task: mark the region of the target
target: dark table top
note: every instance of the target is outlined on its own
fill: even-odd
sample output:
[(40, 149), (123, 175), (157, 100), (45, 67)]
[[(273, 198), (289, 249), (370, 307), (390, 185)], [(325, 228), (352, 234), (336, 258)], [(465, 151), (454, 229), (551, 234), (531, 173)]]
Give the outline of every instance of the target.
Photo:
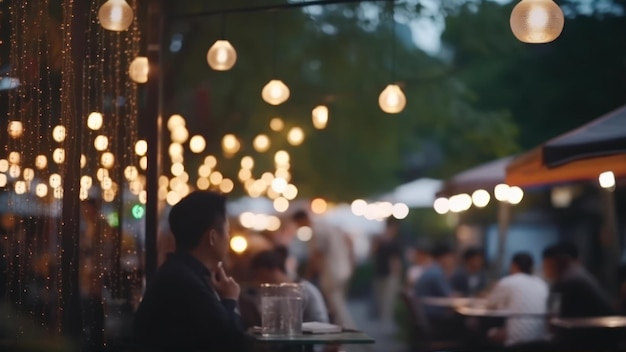
[(547, 316), (547, 313), (522, 313), (505, 310), (495, 309), (480, 308), (466, 307), (456, 307), (456, 312), (463, 316), (472, 317), (479, 317), (502, 318), (511, 318), (515, 317), (522, 318), (543, 318)]
[(251, 334), (257, 342), (268, 343), (295, 344), (305, 345), (324, 344), (374, 344), (375, 340), (363, 332), (355, 331), (345, 331), (340, 333), (318, 334), (305, 334), (293, 336), (263, 336), (260, 334)]

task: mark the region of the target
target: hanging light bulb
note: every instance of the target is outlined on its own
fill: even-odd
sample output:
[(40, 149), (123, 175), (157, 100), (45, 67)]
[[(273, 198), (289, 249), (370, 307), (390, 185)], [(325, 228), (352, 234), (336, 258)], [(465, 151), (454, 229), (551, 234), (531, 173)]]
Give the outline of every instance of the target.
[(262, 90), (262, 96), (263, 100), (272, 105), (279, 105), (283, 103), (289, 99), (290, 93), (289, 88), (280, 80), (270, 80), (264, 87)]
[(145, 83), (148, 81), (149, 67), (148, 57), (138, 56), (131, 63), (129, 67), (129, 76), (134, 82), (139, 83)]
[(100, 8), (98, 14), (98, 18), (102, 27), (105, 29), (112, 31), (124, 31), (129, 28), (133, 20), (134, 14), (132, 8), (127, 4), (125, 0), (107, 0)]
[(552, 0), (521, 0), (514, 8), (510, 17), (510, 25), (513, 33), (518, 40), (528, 43), (547, 43), (556, 39), (562, 32), (564, 25), (564, 16), (562, 11), (558, 5)]
[(237, 59), (237, 55), (236, 51), (229, 41), (225, 40), (217, 40), (209, 49), (207, 53), (207, 61), (209, 66), (213, 69), (217, 71), (226, 71), (231, 69), (235, 64)]
[(323, 105), (319, 105), (312, 110), (312, 120), (313, 124), (316, 129), (324, 129), (326, 126), (328, 122), (329, 113), (327, 107)]
[(379, 104), (381, 109), (385, 112), (391, 114), (395, 114), (401, 112), (404, 108), (406, 104), (406, 98), (404, 94), (399, 86), (395, 84), (388, 84), (379, 96)]

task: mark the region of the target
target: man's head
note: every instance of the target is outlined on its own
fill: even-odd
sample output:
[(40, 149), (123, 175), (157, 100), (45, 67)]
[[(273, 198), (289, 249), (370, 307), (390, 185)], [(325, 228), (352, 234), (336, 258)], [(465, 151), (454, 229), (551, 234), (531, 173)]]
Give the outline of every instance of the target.
[(292, 215), (292, 219), (296, 224), (299, 227), (307, 226), (309, 227), (311, 226), (311, 222), (310, 218), (308, 214), (305, 210), (298, 210)]
[(399, 234), (401, 221), (391, 216), (386, 219), (386, 224), (385, 235), (389, 237), (395, 237)]
[(525, 252), (517, 252), (513, 257), (511, 263), (510, 270), (511, 274), (520, 273), (531, 274), (533, 270), (533, 257), (529, 253)]
[(480, 272), (484, 267), (484, 254), (480, 249), (476, 248), (468, 248), (463, 254), (463, 263), (466, 269), (470, 274), (474, 274)]
[(255, 282), (259, 284), (264, 283), (280, 283), (287, 280), (286, 267), (286, 261), (287, 253), (285, 248), (278, 248), (276, 249), (263, 251), (254, 256), (251, 262), (251, 271)]
[(175, 239), (177, 251), (197, 251), (216, 261), (222, 261), (227, 253), (230, 239), (229, 232), (229, 227), (226, 215), (226, 198), (218, 193), (206, 191), (196, 191), (191, 193), (171, 208), (169, 216), (169, 225)]
[(451, 246), (445, 243), (441, 243), (434, 246), (431, 251), (431, 255), (434, 260), (442, 267), (445, 272), (449, 275), (453, 272), (456, 265), (456, 261), (455, 254)]
[(544, 275), (549, 281), (557, 280), (564, 271), (578, 261), (579, 254), (578, 249), (576, 246), (570, 243), (560, 243), (547, 247), (542, 254), (542, 264)]

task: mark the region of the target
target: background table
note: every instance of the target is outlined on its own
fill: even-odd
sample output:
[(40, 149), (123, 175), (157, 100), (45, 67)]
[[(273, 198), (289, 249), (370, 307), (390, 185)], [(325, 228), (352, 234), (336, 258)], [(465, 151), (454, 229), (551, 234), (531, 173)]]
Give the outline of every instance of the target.
[(418, 300), (423, 304), (433, 306), (448, 307), (453, 308), (467, 306), (482, 306), (486, 305), (486, 299), (474, 298), (450, 297), (423, 297)]
[(330, 344), (374, 344), (375, 340), (363, 332), (353, 331), (345, 331), (340, 333), (320, 334), (305, 334), (293, 336), (263, 336), (259, 334), (253, 334), (254, 338), (257, 342), (262, 343), (292, 344), (303, 345)]
[(483, 308), (467, 307), (462, 306), (457, 308), (456, 307), (456, 312), (463, 316), (472, 317), (482, 317), (505, 318), (543, 318), (547, 316), (547, 313), (518, 313), (506, 310), (492, 309)]
[(550, 321), (551, 324), (556, 327), (566, 329), (588, 329), (599, 328), (612, 329), (610, 328), (626, 329), (626, 316), (608, 316), (606, 317), (580, 318), (555, 318)]

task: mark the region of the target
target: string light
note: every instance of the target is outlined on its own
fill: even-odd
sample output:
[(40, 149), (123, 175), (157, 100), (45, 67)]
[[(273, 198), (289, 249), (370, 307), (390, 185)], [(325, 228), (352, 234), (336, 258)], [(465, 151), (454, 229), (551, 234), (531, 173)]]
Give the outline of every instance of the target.
[(521, 0), (514, 8), (510, 17), (510, 26), (513, 33), (518, 40), (528, 43), (547, 43), (555, 40), (562, 32), (564, 25), (564, 14), (558, 5), (552, 0)]
[(149, 63), (147, 57), (139, 56), (134, 59), (131, 63), (129, 67), (129, 76), (134, 82), (142, 84), (148, 82), (149, 68)]
[(315, 107), (312, 111), (312, 119), (313, 125), (316, 129), (320, 129), (320, 130), (325, 128), (328, 122), (329, 114), (328, 109), (325, 105), (320, 105)]
[(382, 110), (387, 113), (392, 114), (396, 114), (401, 112), (404, 108), (406, 104), (406, 98), (404, 94), (399, 86), (395, 84), (388, 84), (379, 96), (379, 105)]
[(213, 69), (217, 71), (226, 71), (231, 69), (235, 64), (237, 59), (237, 55), (236, 51), (229, 41), (225, 40), (217, 40), (209, 49), (207, 53), (207, 61), (209, 66)]
[(98, 12), (98, 18), (102, 27), (111, 31), (126, 31), (132, 23), (134, 14), (132, 8), (127, 4), (125, 0), (107, 0), (107, 2), (103, 4)]
[(273, 79), (268, 82), (262, 89), (262, 96), (263, 100), (272, 105), (279, 105), (287, 101), (290, 95), (290, 91), (288, 87), (280, 80)]

